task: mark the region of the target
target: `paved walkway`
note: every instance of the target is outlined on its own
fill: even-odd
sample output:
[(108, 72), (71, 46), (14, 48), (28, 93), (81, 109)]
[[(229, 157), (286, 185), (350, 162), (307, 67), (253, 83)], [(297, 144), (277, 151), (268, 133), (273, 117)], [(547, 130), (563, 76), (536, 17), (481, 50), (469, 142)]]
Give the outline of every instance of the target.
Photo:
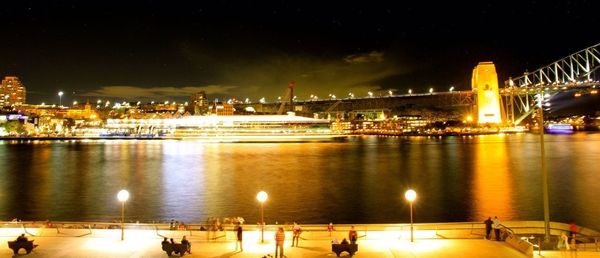
[[(167, 257), (166, 253), (161, 250), (161, 239), (153, 230), (126, 230), (125, 241), (120, 241), (120, 230), (105, 230), (95, 232), (89, 235), (77, 236), (80, 232), (73, 231), (50, 234), (46, 233), (44, 237), (30, 237), (39, 245), (30, 255), (25, 255), (23, 249), (18, 257), (87, 257), (93, 258), (116, 257)], [(416, 239), (412, 244), (408, 238), (393, 238), (359, 240), (359, 250), (354, 257), (411, 257), (418, 258), (441, 257), (458, 258), (475, 257), (504, 258), (515, 257), (522, 258), (526, 256), (508, 246), (506, 243), (477, 239)], [(188, 236), (192, 244), (192, 253), (184, 257), (216, 257), (220, 258), (233, 257), (262, 257), (269, 254), (274, 255), (273, 232), (265, 232), (265, 243), (260, 243), (260, 235), (257, 231), (244, 232), (244, 252), (235, 252), (235, 242), (230, 240), (230, 236), (223, 237), (219, 240), (207, 241), (205, 232), (196, 232), (197, 235)], [(300, 240), (300, 247), (291, 247), (291, 237), (288, 232), (287, 240), (285, 246), (285, 255), (290, 258), (297, 257), (336, 257), (331, 251), (330, 239), (318, 238), (314, 240)], [(535, 257), (555, 258), (564, 257), (575, 257), (581, 258), (596, 257), (600, 258), (600, 252), (578, 252), (576, 257), (567, 253), (563, 257), (559, 251), (544, 251), (540, 257), (536, 253)], [(12, 240), (20, 233), (18, 229), (0, 229), (0, 241)], [(160, 232), (167, 237), (173, 237), (178, 242), (181, 238), (181, 232), (167, 232)], [(13, 257), (12, 251), (6, 246), (0, 250), (0, 257)], [(334, 233), (334, 237), (344, 237), (345, 233)], [(346, 252), (341, 256), (348, 256)]]

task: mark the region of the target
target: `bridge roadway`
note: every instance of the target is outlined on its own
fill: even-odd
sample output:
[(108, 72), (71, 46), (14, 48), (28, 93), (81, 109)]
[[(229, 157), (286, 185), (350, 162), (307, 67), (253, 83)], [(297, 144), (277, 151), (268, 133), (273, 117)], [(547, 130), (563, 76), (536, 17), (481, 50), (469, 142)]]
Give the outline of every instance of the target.
[[(13, 240), (23, 232), (29, 233), (29, 240), (33, 239), (38, 246), (28, 257), (167, 257), (166, 253), (161, 248), (162, 236), (172, 238), (179, 242), (184, 234), (192, 243), (192, 254), (186, 254), (186, 257), (262, 257), (269, 254), (274, 255), (274, 232), (277, 225), (267, 225), (264, 244), (260, 240), (260, 231), (258, 225), (244, 225), (244, 252), (235, 252), (235, 236), (231, 227), (219, 232), (170, 230), (166, 224), (126, 224), (125, 241), (120, 240), (121, 229), (102, 229), (103, 227), (116, 224), (101, 223), (93, 224), (94, 228), (83, 228), (83, 223), (60, 224), (55, 222), (52, 228), (26, 224), (24, 228), (16, 224), (4, 223), (0, 229), (0, 240), (5, 241)], [(459, 258), (472, 257), (530, 257), (512, 248), (505, 242), (483, 240), (484, 229), (482, 223), (455, 223), (415, 224), (415, 241), (411, 242), (407, 224), (371, 225), (357, 225), (359, 250), (354, 257), (417, 257), (421, 258), (438, 257), (455, 257)], [(286, 230), (285, 257), (335, 257), (330, 244), (333, 238), (340, 240), (347, 237), (349, 225), (335, 225), (335, 230), (330, 235), (326, 230), (326, 225), (304, 225), (298, 247), (291, 247), (291, 233), (287, 224)], [(568, 253), (564, 256), (558, 251), (535, 251), (532, 257), (543, 257), (547, 258), (560, 257), (600, 257), (597, 247), (585, 249), (594, 251), (585, 251), (581, 248), (575, 253)], [(528, 225), (537, 228), (543, 222), (505, 222), (504, 224), (523, 227)], [(553, 222), (553, 234), (566, 229), (569, 225)], [(12, 251), (5, 246), (0, 252), (0, 257), (13, 257)], [(348, 257), (347, 252), (341, 255)]]
[[(365, 110), (380, 110), (384, 109), (393, 110), (432, 108), (471, 108), (475, 103), (475, 98), (476, 94), (472, 91), (453, 91), (451, 92), (440, 92), (415, 94), (397, 95), (379, 96), (360, 98), (327, 99), (309, 100), (299, 100), (294, 102), (295, 110), (299, 113), (309, 114), (325, 112), (345, 112)], [(269, 103), (256, 103), (234, 104), (236, 110), (243, 110), (247, 107), (253, 107), (259, 113), (272, 114), (276, 114), (282, 102), (271, 102)], [(286, 106), (286, 110), (289, 110), (289, 106)]]

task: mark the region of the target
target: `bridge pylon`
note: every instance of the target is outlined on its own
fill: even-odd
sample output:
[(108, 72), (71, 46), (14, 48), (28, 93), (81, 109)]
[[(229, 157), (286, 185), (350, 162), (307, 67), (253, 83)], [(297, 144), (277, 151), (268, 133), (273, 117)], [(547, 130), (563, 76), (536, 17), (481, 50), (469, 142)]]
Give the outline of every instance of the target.
[(472, 80), (472, 90), (477, 93), (476, 109), (477, 113), (477, 124), (498, 124), (502, 123), (501, 109), (497, 75), (494, 63), (492, 62), (481, 62), (473, 69)]

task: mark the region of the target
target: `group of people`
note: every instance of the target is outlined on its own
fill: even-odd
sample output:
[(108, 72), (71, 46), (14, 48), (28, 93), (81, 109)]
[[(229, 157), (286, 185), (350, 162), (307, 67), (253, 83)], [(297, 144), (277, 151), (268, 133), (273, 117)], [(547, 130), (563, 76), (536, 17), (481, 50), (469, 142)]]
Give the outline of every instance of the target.
[[(275, 244), (276, 242), (275, 251), (275, 257), (279, 257), (284, 258), (284, 249), (285, 235), (284, 228), (280, 226), (277, 231), (275, 235)], [(298, 223), (294, 222), (292, 229), (292, 247), (296, 246), (297, 248), (299, 245), (299, 240), (302, 229)], [(358, 234), (353, 225), (348, 233), (348, 238), (350, 242), (345, 238), (342, 240), (341, 244), (356, 244), (358, 238)], [(331, 236), (331, 232), (334, 230), (332, 222), (330, 223), (327, 229)], [(337, 239), (333, 239), (332, 243), (337, 244)]]
[[(183, 236), (181, 242), (181, 244), (186, 246), (188, 248), (186, 248), (188, 253), (191, 254), (191, 243), (187, 240), (186, 236)], [(171, 239), (170, 237), (170, 241), (165, 237), (163, 241), (162, 240), (162, 244), (169, 244), (167, 243), (173, 244), (177, 244), (172, 237)]]
[[(338, 240), (334, 238), (332, 241), (332, 244), (356, 244), (358, 238), (358, 234), (354, 226), (351, 226), (351, 228), (348, 233), (348, 238), (344, 238), (341, 242), (338, 242)], [(332, 228), (332, 224), (330, 223), (331, 228)], [(329, 231), (329, 227), (328, 225), (328, 229)], [(349, 239), (350, 241), (347, 240)], [(331, 231), (330, 232), (331, 234)]]
[(578, 229), (575, 223), (571, 223), (569, 226), (569, 237), (564, 231), (563, 233), (562, 231), (557, 244), (557, 248), (561, 251), (561, 257), (567, 257), (566, 251), (576, 251), (576, 238), (578, 230)]
[(488, 219), (484, 221), (485, 226), (486, 230), (486, 239), (490, 240), (492, 238), (490, 238), (492, 227), (494, 231), (496, 241), (501, 241), (501, 230), (502, 224), (501, 226), (500, 221), (496, 215), (493, 220), (489, 216)]
[[(557, 248), (564, 254), (567, 250), (572, 250), (576, 243), (576, 235), (578, 230), (575, 223), (571, 223), (569, 226), (569, 231), (570, 237), (564, 232), (562, 232), (558, 239)], [(495, 238), (497, 241), (501, 241), (501, 226), (500, 221), (496, 215), (493, 220), (491, 217), (484, 221), (486, 232), (486, 239), (490, 240), (491, 231), (493, 227), (494, 230)]]
[[(284, 254), (284, 249), (285, 235), (284, 228), (280, 226), (277, 231), (275, 235), (275, 257), (281, 257), (281, 258), (285, 257)], [(298, 223), (294, 222), (292, 229), (292, 247), (296, 246), (297, 248), (299, 245), (299, 240), (302, 229), (301, 227)]]
[(186, 225), (182, 222), (177, 221), (173, 219), (172, 218), (169, 224), (169, 229), (172, 230), (186, 230)]

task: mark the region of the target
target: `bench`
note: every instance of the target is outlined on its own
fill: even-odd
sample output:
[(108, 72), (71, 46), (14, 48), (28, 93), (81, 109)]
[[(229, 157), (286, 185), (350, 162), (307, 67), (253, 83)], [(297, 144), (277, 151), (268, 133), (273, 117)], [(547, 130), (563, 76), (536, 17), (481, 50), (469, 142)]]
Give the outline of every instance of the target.
[(166, 252), (168, 256), (170, 256), (174, 253), (176, 254), (180, 254), (180, 256), (184, 256), (185, 252), (188, 251), (188, 246), (183, 244), (177, 243), (174, 244), (170, 243), (162, 243), (162, 250)]
[(353, 254), (358, 251), (358, 245), (356, 244), (332, 244), (332, 251), (339, 257), (342, 252), (348, 252), (351, 256), (355, 255)]
[(25, 249), (27, 254), (29, 254), (33, 249), (34, 248), (38, 246), (39, 245), (34, 245), (33, 242), (35, 240), (32, 240), (28, 241), (8, 241), (8, 247), (13, 250), (14, 254), (18, 254), (18, 253), (21, 248)]

